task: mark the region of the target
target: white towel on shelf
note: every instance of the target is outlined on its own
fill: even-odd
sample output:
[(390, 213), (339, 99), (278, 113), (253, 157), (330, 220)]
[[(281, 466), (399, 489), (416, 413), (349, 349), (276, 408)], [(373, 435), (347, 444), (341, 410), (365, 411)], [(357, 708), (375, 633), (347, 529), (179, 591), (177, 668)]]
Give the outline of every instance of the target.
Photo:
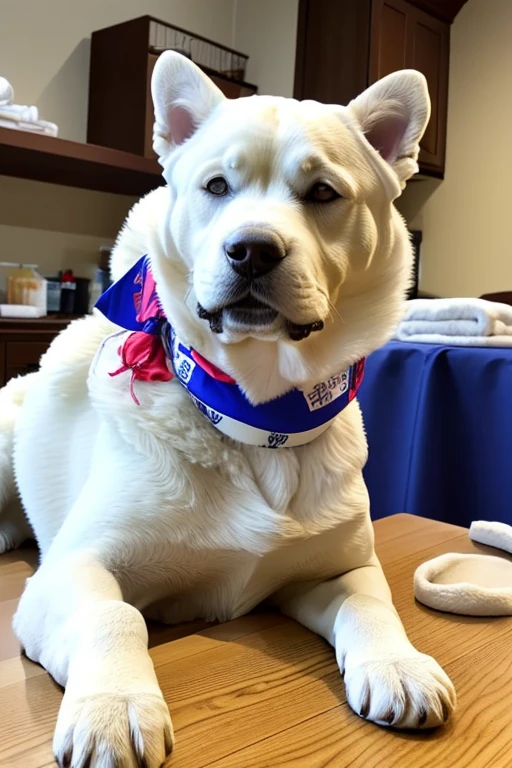
[(34, 106), (7, 104), (0, 104), (0, 117), (4, 119), (9, 119), (22, 120), (30, 122), (38, 121), (39, 117), (38, 108)]
[(7, 318), (26, 318), (30, 319), (35, 318), (40, 318), (46, 314), (42, 308), (30, 305), (22, 305), (0, 304), (0, 317)]
[[(450, 613), (478, 616), (499, 616), (512, 615), (512, 559), (481, 554), (446, 553), (428, 561), (418, 567), (414, 575), (414, 589), (416, 599), (431, 608)], [(474, 541), (501, 549), (512, 554), (512, 526), (497, 522), (477, 521), (472, 523), (469, 532), (469, 537)]]
[(472, 298), (451, 298), (447, 299), (418, 299), (407, 302), (405, 314), (396, 330), (395, 337), (402, 341), (467, 346), (512, 346), (512, 306), (505, 304)]
[(30, 122), (12, 118), (5, 118), (0, 112), (0, 127), (43, 135), (57, 137), (58, 133), (58, 127), (56, 124), (46, 121), (38, 121)]
[(58, 134), (58, 126), (51, 122), (39, 119), (39, 113), (37, 106), (20, 105), (14, 104), (14, 92), (12, 86), (4, 77), (0, 77), (0, 127), (56, 137)]

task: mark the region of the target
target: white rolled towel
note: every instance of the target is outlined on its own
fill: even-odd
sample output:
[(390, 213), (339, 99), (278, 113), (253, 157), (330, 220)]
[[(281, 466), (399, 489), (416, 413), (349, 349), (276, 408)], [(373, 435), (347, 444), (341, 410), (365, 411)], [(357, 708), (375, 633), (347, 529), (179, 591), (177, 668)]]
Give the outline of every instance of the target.
[[(416, 569), (414, 576), (415, 599), (431, 608), (441, 611), (465, 615), (482, 616), (499, 616), (512, 615), (512, 559), (488, 555), (473, 554), (447, 553), (425, 562)], [(503, 523), (482, 521), (475, 521), (470, 528), (469, 535), (472, 540), (512, 553), (512, 527)]]
[(9, 118), (8, 119), (4, 118), (0, 111), (0, 127), (2, 127), (27, 132), (57, 137), (58, 133), (58, 127), (56, 124), (41, 120), (30, 122)]
[(512, 346), (512, 306), (496, 302), (473, 298), (451, 298), (447, 299), (417, 299), (406, 302), (405, 313), (397, 328), (395, 336), (401, 341), (479, 346)]
[(20, 105), (14, 104), (14, 91), (12, 86), (6, 78), (0, 76), (0, 126), (23, 131), (42, 134), (56, 137), (58, 134), (58, 126), (52, 122), (40, 120), (37, 106)]
[(9, 119), (29, 121), (37, 121), (39, 118), (38, 108), (34, 106), (7, 104), (0, 104), (0, 116), (4, 119)]

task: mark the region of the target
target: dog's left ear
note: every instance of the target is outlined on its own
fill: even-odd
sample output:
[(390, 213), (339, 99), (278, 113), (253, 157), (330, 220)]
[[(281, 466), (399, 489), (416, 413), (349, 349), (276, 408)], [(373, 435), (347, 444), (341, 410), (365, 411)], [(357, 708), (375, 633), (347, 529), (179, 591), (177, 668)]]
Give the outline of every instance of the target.
[(225, 98), (221, 91), (205, 73), (188, 58), (174, 51), (166, 51), (159, 56), (153, 72), (151, 87), (155, 113), (155, 120), (153, 136), (153, 148), (159, 159), (160, 164), (164, 165), (166, 159), (173, 148), (187, 140), (208, 116)]
[(402, 188), (408, 179), (418, 171), (419, 143), (427, 125), (430, 115), (430, 102), (426, 80), (422, 74), (414, 70), (403, 70), (388, 75), (370, 87), (347, 106), (369, 142), (391, 166), (397, 175)]

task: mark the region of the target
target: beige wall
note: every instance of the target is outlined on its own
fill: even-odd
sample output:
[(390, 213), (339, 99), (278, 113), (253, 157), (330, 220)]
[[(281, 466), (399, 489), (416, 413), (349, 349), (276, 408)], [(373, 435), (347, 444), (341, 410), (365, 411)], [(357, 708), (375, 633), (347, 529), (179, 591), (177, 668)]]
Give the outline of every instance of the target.
[(259, 93), (290, 97), (293, 95), (298, 9), (298, 0), (235, 0), (234, 47), (250, 55), (247, 74), (247, 81), (256, 83), (259, 87)]
[(451, 39), (447, 159), (444, 182), (414, 182), (405, 193), (401, 208), (423, 231), (421, 289), (443, 296), (478, 296), (486, 292), (512, 289), (512, 67), (512, 0), (469, 0), (453, 23)]
[[(41, 117), (58, 123), (62, 137), (84, 142), (86, 135), (89, 53), (91, 31), (148, 13), (229, 45), (233, 42), (234, 0), (0, 0), (0, 75), (7, 77), (14, 87), (16, 103), (38, 105)], [(80, 274), (87, 275), (97, 258), (99, 245), (112, 242), (128, 210), (134, 202), (133, 198), (50, 185), (0, 176), (0, 260), (23, 260), (38, 263), (43, 273), (50, 274), (61, 268), (72, 266)]]
[(0, 176), (0, 261), (14, 261), (36, 263), (44, 275), (54, 275), (61, 269), (72, 268), (77, 276), (90, 277), (99, 258), (99, 247), (104, 244), (112, 244), (131, 205), (135, 202), (134, 198)]

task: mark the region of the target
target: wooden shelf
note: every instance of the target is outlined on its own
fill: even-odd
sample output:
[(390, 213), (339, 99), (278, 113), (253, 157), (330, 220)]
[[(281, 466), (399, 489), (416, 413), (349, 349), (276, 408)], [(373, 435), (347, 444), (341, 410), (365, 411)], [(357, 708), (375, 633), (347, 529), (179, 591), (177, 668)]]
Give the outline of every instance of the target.
[(45, 333), (52, 332), (57, 333), (64, 329), (72, 321), (81, 317), (77, 315), (62, 315), (52, 314), (39, 318), (16, 318), (0, 317), (0, 338), (5, 334), (11, 334), (16, 332), (23, 333), (29, 332), (34, 333)]
[(158, 163), (154, 160), (115, 149), (86, 144), (4, 128), (0, 128), (0, 173), (4, 175), (94, 190), (134, 196), (140, 196), (165, 183)]

